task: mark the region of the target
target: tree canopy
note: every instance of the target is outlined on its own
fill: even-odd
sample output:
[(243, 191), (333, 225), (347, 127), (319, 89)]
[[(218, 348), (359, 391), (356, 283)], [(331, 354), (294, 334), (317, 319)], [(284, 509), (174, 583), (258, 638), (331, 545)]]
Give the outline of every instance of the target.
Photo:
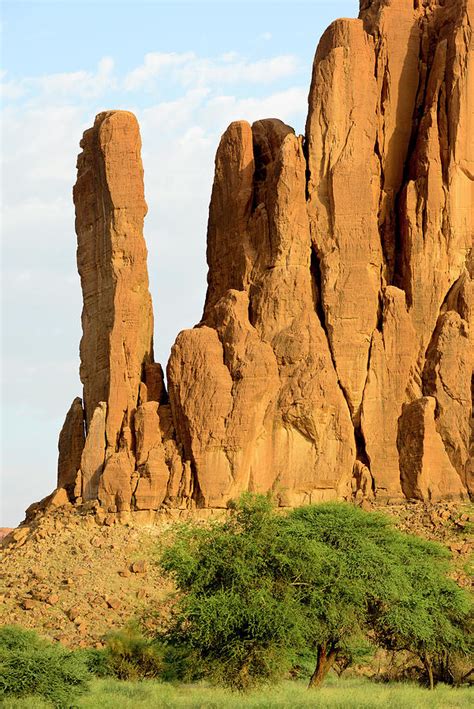
[(216, 681), (243, 688), (289, 671), (311, 656), (314, 668), (309, 686), (319, 686), (336, 660), (351, 655), (356, 647), (368, 642), (390, 649), (406, 649), (417, 652), (429, 673), (437, 654), (453, 648), (468, 652), (465, 628), (469, 611), (468, 596), (447, 575), (449, 553), (440, 546), (397, 531), (387, 517), (343, 503), (329, 503), (299, 508), (286, 513), (276, 512), (267, 498), (248, 494), (242, 497), (228, 519), (205, 526), (183, 525), (162, 557), (162, 566), (174, 576), (180, 596), (166, 636), (170, 647), (179, 649), (187, 667), (195, 673), (201, 672)]

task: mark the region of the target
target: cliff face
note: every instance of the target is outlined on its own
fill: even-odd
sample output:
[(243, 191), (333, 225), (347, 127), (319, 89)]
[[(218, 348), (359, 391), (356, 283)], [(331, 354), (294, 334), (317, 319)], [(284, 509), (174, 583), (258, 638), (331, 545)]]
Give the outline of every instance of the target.
[(81, 362), (85, 415), (80, 400), (74, 400), (60, 437), (59, 483), (74, 500), (98, 499), (109, 512), (177, 507), (222, 507), (242, 491), (272, 491), (282, 506), (334, 498), (411, 497), (434, 499), (465, 496), (473, 492), (472, 461), (473, 265), (474, 127), (473, 0), (362, 0), (359, 20), (336, 20), (322, 36), (314, 61), (305, 138), (277, 119), (232, 123), (222, 137), (217, 153), (208, 227), (208, 290), (201, 323), (177, 336), (167, 368), (168, 394), (160, 365), (153, 363), (151, 310), (142, 227), (145, 213), (138, 127), (131, 113), (101, 113), (83, 139), (74, 193), (79, 267), (84, 298)]

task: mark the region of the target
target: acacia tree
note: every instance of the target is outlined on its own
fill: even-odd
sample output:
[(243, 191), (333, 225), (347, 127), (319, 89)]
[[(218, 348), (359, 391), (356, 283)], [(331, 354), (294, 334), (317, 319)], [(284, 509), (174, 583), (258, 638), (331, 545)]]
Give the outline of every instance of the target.
[[(331, 567), (337, 583), (328, 582), (324, 587), (324, 601), (318, 609), (313, 595), (302, 597), (301, 602), (311, 616), (317, 613), (314, 638), (310, 639), (317, 654), (316, 667), (310, 681), (310, 687), (319, 685), (338, 656), (346, 652), (347, 643), (355, 634), (371, 638), (376, 645), (393, 650), (408, 650), (416, 653), (425, 667), (431, 688), (434, 683), (433, 664), (439, 655), (455, 650), (467, 654), (469, 650), (467, 626), (470, 608), (469, 596), (447, 576), (449, 552), (441, 546), (397, 531), (389, 519), (379, 514), (367, 513), (350, 505), (331, 504), (295, 509), (287, 518), (287, 533), (293, 537), (297, 529), (299, 545), (303, 549), (316, 540), (330, 550)], [(321, 588), (322, 579), (314, 576), (307, 581)]]
[(304, 646), (304, 630), (295, 587), (277, 569), (284, 563), (279, 536), (279, 521), (265, 498), (244, 496), (233, 514), (225, 523), (214, 523), (205, 528), (186, 523), (174, 531), (175, 541), (162, 556), (162, 566), (173, 575), (181, 596), (165, 637), (170, 648), (173, 662), (178, 664), (184, 679), (204, 675), (217, 682), (245, 689), (265, 678), (276, 677), (295, 664), (297, 651)]
[(449, 572), (449, 553), (445, 548), (427, 542), (419, 538), (399, 535), (397, 550), (399, 563), (403, 564), (408, 583), (400, 591), (397, 602), (385, 608), (384, 612), (375, 614), (372, 625), (378, 645), (390, 650), (407, 650), (416, 654), (424, 666), (429, 685), (432, 689), (438, 676), (448, 681), (449, 658), (457, 655), (472, 656), (472, 617), (468, 595), (447, 576)]
[[(294, 510), (286, 514), (277, 514), (267, 498), (244, 494), (228, 520), (205, 527), (183, 525), (161, 559), (163, 567), (173, 574), (181, 595), (166, 635), (170, 647), (177, 648), (194, 674), (200, 672), (219, 682), (243, 688), (286, 672), (304, 657), (312, 656), (314, 669), (308, 686), (319, 687), (336, 660), (351, 656), (354, 647), (370, 638), (384, 647), (416, 649), (428, 657), (436, 634), (436, 650), (463, 639), (462, 625), (468, 611), (466, 596), (446, 575), (445, 556), (439, 547), (396, 531), (388, 518), (342, 503), (315, 505)], [(428, 637), (420, 612), (430, 612), (432, 629)], [(426, 590), (424, 581), (431, 584), (431, 591)]]

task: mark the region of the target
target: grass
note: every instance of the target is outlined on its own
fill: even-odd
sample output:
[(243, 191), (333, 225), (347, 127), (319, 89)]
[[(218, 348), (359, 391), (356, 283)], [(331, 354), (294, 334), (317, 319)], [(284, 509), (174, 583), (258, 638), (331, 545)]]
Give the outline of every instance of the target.
[[(243, 695), (201, 684), (191, 685), (172, 685), (149, 680), (140, 682), (122, 682), (115, 680), (94, 680), (91, 684), (91, 692), (77, 700), (74, 706), (80, 709), (132, 709), (136, 707), (146, 709), (281, 709), (285, 708), (296, 709), (310, 707), (314, 709), (371, 709), (375, 708), (396, 709), (469, 709), (474, 705), (474, 690), (467, 688), (454, 689), (440, 684), (432, 693), (414, 684), (397, 683), (381, 684), (358, 678), (345, 679), (329, 678), (326, 685), (317, 691), (308, 692), (302, 682), (283, 682), (274, 687), (268, 687)], [(9, 700), (2, 705), (3, 709), (45, 709), (51, 706), (36, 699)]]

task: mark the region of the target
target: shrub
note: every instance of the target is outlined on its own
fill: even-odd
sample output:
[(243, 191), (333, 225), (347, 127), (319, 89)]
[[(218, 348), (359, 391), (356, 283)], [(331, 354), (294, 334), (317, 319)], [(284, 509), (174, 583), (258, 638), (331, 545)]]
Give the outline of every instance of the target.
[(41, 638), (35, 631), (27, 630), (18, 626), (5, 625), (0, 627), (0, 652), (7, 651), (23, 651), (47, 647), (51, 644), (47, 641)]
[(83, 660), (78, 654), (67, 650), (58, 644), (53, 644), (39, 638), (34, 632), (11, 626), (4, 626), (0, 631), (0, 698), (36, 696), (52, 702), (55, 707), (70, 707), (73, 700), (87, 689), (87, 682), (90, 676)]
[(159, 677), (163, 669), (162, 649), (157, 642), (144, 637), (135, 624), (131, 624), (122, 630), (111, 633), (106, 637), (106, 647), (102, 650), (87, 650), (83, 652), (84, 659), (90, 672), (99, 677), (112, 676), (122, 680), (134, 680)]
[(77, 650), (77, 652), (82, 658), (89, 672), (96, 677), (104, 678), (114, 676), (110, 663), (108, 655), (105, 649), (88, 648), (86, 649)]

